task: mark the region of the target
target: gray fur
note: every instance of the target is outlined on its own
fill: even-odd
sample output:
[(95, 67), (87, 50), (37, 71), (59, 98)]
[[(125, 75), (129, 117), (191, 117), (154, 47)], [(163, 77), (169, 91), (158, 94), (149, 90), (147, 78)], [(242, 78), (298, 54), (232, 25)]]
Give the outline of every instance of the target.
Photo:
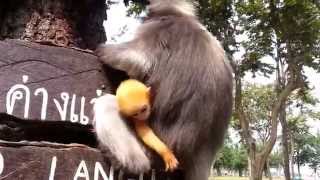
[[(210, 167), (217, 150), (221, 147), (231, 114), (232, 106), (232, 72), (220, 43), (202, 26), (192, 11), (191, 5), (186, 2), (177, 0), (152, 0), (147, 18), (137, 31), (135, 38), (131, 42), (115, 45), (109, 45), (98, 49), (97, 54), (103, 62), (121, 70), (127, 71), (132, 78), (136, 78), (151, 86), (154, 95), (153, 100), (151, 117), (149, 121), (150, 125), (158, 136), (173, 150), (185, 172), (185, 180), (204, 180), (208, 178)], [(133, 52), (140, 55), (131, 58), (127, 55)]]

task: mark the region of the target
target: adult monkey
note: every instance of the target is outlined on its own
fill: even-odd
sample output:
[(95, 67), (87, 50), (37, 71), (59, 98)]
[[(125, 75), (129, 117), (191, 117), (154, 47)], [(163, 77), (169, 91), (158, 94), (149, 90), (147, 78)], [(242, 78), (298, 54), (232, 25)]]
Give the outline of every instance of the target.
[(138, 29), (134, 39), (125, 43), (113, 45), (108, 45), (98, 48), (97, 55), (102, 62), (114, 68), (127, 72), (130, 77), (138, 79), (151, 86), (153, 96), (152, 103), (152, 112), (149, 123), (156, 133), (175, 153), (184, 172), (186, 180), (204, 180), (208, 178), (213, 158), (222, 144), (232, 110), (232, 73), (226, 58), (225, 53), (218, 41), (200, 23), (196, 17), (192, 4), (182, 0), (150, 0), (147, 17), (144, 22)]

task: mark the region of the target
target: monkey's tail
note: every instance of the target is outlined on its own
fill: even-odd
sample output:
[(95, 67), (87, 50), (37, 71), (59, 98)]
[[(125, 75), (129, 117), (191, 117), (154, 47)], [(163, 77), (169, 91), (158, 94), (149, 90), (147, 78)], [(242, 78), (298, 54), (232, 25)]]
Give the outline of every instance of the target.
[(112, 165), (119, 166), (124, 169), (131, 173), (137, 174), (149, 171), (151, 167), (151, 163), (149, 159), (146, 154), (144, 146), (140, 143), (132, 129), (128, 127), (124, 119), (122, 119), (119, 113), (117, 103), (115, 96), (110, 94), (106, 94), (95, 101), (94, 108), (95, 130), (96, 128), (97, 139), (99, 140), (100, 144), (108, 153), (107, 157), (113, 157), (110, 158)]

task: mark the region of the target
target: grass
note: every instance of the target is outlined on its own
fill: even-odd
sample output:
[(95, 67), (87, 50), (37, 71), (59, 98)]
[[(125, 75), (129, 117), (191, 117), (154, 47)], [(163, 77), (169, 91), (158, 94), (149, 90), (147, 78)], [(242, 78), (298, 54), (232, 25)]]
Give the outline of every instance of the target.
[[(222, 177), (212, 177), (208, 179), (211, 180), (247, 180), (250, 178), (246, 177), (242, 177), (230, 176), (224, 176)], [(271, 178), (274, 180), (283, 180), (283, 178), (275, 177)], [(268, 178), (263, 178), (263, 180), (268, 180)]]
[(229, 176), (225, 176), (223, 177), (212, 177), (208, 179), (211, 180), (248, 180), (248, 178), (246, 177), (237, 177)]

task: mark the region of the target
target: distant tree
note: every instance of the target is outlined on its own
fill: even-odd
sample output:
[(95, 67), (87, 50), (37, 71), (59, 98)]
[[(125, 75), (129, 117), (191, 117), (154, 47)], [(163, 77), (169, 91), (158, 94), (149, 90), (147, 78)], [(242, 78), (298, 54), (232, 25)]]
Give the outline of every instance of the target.
[(221, 170), (224, 169), (232, 170), (233, 167), (232, 166), (233, 150), (231, 146), (232, 145), (224, 145), (224, 146), (218, 154), (215, 162), (214, 167), (217, 171), (218, 176), (220, 176), (222, 175)]
[(243, 44), (245, 51), (244, 59), (240, 64), (247, 64), (252, 66), (243, 66), (246, 67), (254, 67), (257, 72), (266, 67), (262, 62), (263, 57), (269, 56), (274, 61), (269, 63), (277, 76), (277, 80), (275, 86), (275, 91), (277, 95), (273, 104), (270, 119), (270, 135), (264, 146), (258, 151), (256, 151), (256, 143), (251, 133), (251, 129), (250, 122), (245, 115), (243, 109), (241, 79), (236, 76), (236, 100), (235, 100), (237, 115), (240, 122), (242, 133), (248, 147), (251, 163), (248, 165), (252, 167), (251, 174), (251, 179), (258, 180), (262, 178), (263, 167), (276, 141), (279, 118), (282, 126), (283, 142), (283, 156), (285, 160), (284, 166), (286, 179), (290, 180), (290, 173), (289, 168), (287, 126), (285, 112), (287, 98), (296, 90), (308, 89), (307, 79), (303, 70), (304, 67), (310, 67), (319, 70), (319, 61), (320, 53), (319, 49), (320, 35), (320, 20), (319, 16), (320, 10), (318, 5), (313, 1), (302, 1), (298, 0), (278, 1), (273, 0), (269, 1), (257, 0), (259, 1), (238, 1), (236, 8), (243, 31), (247, 35), (248, 39)]
[(300, 167), (303, 165), (307, 165), (314, 170), (315, 175), (320, 167), (320, 136), (318, 133), (316, 136), (309, 134), (303, 134), (305, 135), (300, 134), (302, 135), (296, 137), (295, 162), (297, 163), (299, 176), (301, 176)]
[(281, 153), (276, 151), (276, 152), (271, 153), (269, 157), (270, 167), (276, 168), (279, 169), (282, 165), (282, 157)]
[(299, 175), (301, 175), (300, 171), (300, 167), (308, 162), (308, 157), (309, 153), (307, 152), (310, 142), (310, 137), (313, 137), (310, 133), (310, 128), (307, 124), (307, 120), (316, 120), (318, 112), (314, 107), (316, 106), (319, 101), (316, 97), (312, 96), (309, 91), (304, 91), (302, 92), (298, 92), (293, 94), (288, 100), (286, 113), (288, 114), (287, 118), (288, 130), (288, 135), (289, 139), (288, 143), (289, 147), (289, 151), (291, 155), (291, 164), (292, 174), (294, 174), (293, 167), (294, 163), (296, 163), (298, 167), (298, 171)]
[(243, 145), (239, 144), (241, 145), (236, 145), (233, 149), (233, 154), (232, 165), (233, 169), (237, 171), (239, 176), (242, 177), (243, 175), (243, 171), (247, 169), (248, 165), (247, 154), (246, 150)]
[(310, 148), (312, 152), (310, 153), (312, 154), (309, 162), (308, 163), (309, 167), (313, 169), (314, 170), (314, 174), (317, 175), (318, 169), (320, 169), (320, 157), (319, 159), (320, 155), (320, 134), (319, 132), (316, 136), (315, 135), (311, 141), (312, 143), (311, 142), (311, 146)]
[(214, 167), (217, 171), (219, 177), (220, 176), (222, 175), (221, 170), (224, 169), (232, 170), (232, 166), (233, 150), (232, 146), (233, 144), (232, 140), (231, 140), (229, 135), (227, 135), (226, 138), (225, 142), (222, 148), (218, 154), (217, 154), (214, 166)]
[(222, 176), (221, 169), (226, 169), (232, 171), (237, 171), (239, 176), (243, 176), (243, 171), (247, 169), (247, 156), (246, 149), (241, 145), (235, 144), (230, 141), (228, 142), (230, 143), (225, 143), (224, 147), (221, 149), (220, 153), (218, 153), (216, 161), (213, 167), (217, 170), (218, 176)]
[(290, 140), (292, 155), (292, 167), (294, 162), (295, 163), (296, 163), (298, 168), (298, 172), (299, 176), (301, 176), (300, 167), (308, 162), (310, 158), (309, 148), (310, 142), (312, 136), (309, 132), (309, 128), (306, 124), (306, 119), (302, 116), (298, 116), (293, 118), (289, 118), (289, 119), (288, 123), (290, 131), (290, 136), (291, 136)]
[(257, 151), (259, 151), (267, 141), (270, 135), (270, 125), (271, 127), (270, 117), (272, 109), (272, 105), (274, 104), (276, 96), (272, 85), (263, 85), (251, 84), (247, 83), (242, 93), (243, 100), (244, 113), (247, 119), (250, 123), (252, 136), (254, 136), (257, 145)]

